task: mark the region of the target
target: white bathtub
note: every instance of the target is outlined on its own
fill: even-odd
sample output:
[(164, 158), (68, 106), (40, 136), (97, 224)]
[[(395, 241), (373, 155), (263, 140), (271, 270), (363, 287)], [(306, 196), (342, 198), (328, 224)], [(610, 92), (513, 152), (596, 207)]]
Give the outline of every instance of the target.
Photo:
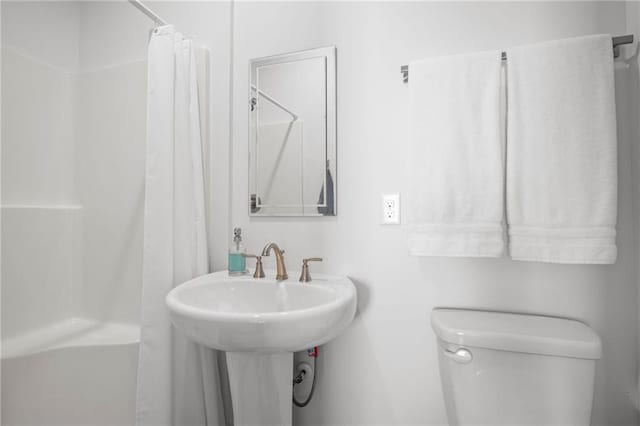
[[(135, 396), (137, 361), (140, 331), (136, 321), (141, 268), (135, 253), (141, 252), (141, 242), (131, 243), (126, 239), (116, 242), (100, 237), (101, 245), (112, 244), (111, 257), (100, 251), (92, 252), (85, 249), (83, 241), (87, 240), (82, 205), (3, 205), (2, 210), (2, 301), (1, 422), (3, 426), (31, 425), (46, 426), (99, 425), (122, 426), (135, 424)], [(87, 269), (87, 259), (106, 263), (99, 269)], [(122, 256), (135, 264), (113, 260), (116, 255)]]
[(62, 425), (97, 425), (122, 426), (135, 424), (135, 397), (137, 362), (139, 341), (139, 326), (114, 323), (103, 323), (81, 318), (72, 318), (2, 341), (2, 379), (1, 384), (2, 426), (33, 425), (45, 426)]

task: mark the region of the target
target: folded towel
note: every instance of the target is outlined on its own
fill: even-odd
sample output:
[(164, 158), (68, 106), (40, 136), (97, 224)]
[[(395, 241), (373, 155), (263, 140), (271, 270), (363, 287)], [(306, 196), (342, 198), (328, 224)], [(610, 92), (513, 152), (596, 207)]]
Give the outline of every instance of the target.
[[(329, 166), (329, 162), (327, 161), (326, 173), (326, 177), (319, 194), (317, 212), (323, 215), (335, 215), (334, 183), (333, 178), (331, 174)], [(325, 182), (326, 184), (326, 204), (325, 201)]]
[(616, 263), (617, 154), (612, 41), (609, 35), (598, 35), (550, 42), (507, 50), (508, 63), (507, 216), (509, 224), (510, 254), (513, 259), (566, 263)]
[(413, 255), (438, 256), (499, 257), (504, 249), (503, 235), (504, 151), (501, 136), (500, 103), (501, 51), (435, 58), (411, 63), (409, 67), (409, 130), (410, 136), (408, 202), (407, 212), (409, 253)]

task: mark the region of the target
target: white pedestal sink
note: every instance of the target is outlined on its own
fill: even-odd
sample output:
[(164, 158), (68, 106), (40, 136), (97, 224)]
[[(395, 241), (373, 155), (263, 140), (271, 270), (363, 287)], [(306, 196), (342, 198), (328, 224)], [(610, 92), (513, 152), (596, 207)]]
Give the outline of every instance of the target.
[[(292, 413), (292, 353), (326, 343), (345, 329), (353, 319), (356, 307), (356, 292), (353, 283), (345, 277), (314, 274), (312, 283), (302, 283), (291, 279), (280, 282), (268, 278), (230, 277), (225, 270), (197, 278), (180, 285), (167, 294), (166, 301), (173, 324), (192, 339), (200, 344), (226, 352), (235, 425), (256, 425), (261, 424), (290, 425)], [(267, 277), (274, 276), (273, 271), (267, 271)]]

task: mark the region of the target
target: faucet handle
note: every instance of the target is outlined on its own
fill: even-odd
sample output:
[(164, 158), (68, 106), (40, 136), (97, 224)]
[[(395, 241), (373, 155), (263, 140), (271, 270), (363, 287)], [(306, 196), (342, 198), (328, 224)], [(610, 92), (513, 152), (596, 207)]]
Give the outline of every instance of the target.
[(255, 270), (253, 276), (255, 278), (264, 278), (265, 274), (263, 268), (262, 260), (262, 256), (260, 256), (252, 254), (246, 254), (246, 253), (242, 255), (246, 258), (255, 258), (256, 260), (256, 265)]
[(314, 258), (309, 258), (303, 259), (303, 262), (301, 274), (299, 280), (301, 282), (308, 282), (312, 281), (309, 271), (309, 269), (308, 262), (315, 261), (319, 261), (319, 262), (323, 261), (323, 259), (319, 257), (312, 257)]

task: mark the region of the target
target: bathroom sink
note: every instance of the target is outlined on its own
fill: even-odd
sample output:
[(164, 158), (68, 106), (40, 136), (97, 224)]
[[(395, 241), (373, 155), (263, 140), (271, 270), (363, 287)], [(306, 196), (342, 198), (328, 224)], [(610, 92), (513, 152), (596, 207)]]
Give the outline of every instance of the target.
[[(326, 343), (346, 328), (354, 317), (356, 306), (356, 292), (353, 283), (346, 277), (313, 274), (313, 282), (301, 283), (294, 279), (279, 282), (270, 278), (231, 277), (224, 271), (203, 276), (181, 284), (167, 294), (166, 301), (171, 320), (176, 328), (201, 345), (226, 352), (226, 359), (235, 426), (265, 424), (292, 425), (292, 387), (293, 353)], [(267, 277), (275, 277), (274, 271), (266, 271)]]
[[(312, 283), (300, 283), (294, 278), (279, 282), (269, 278), (255, 279), (248, 276), (230, 277), (225, 270), (193, 279), (174, 288), (166, 297), (166, 303), (175, 326), (193, 340), (205, 346), (224, 351), (235, 352), (295, 352), (328, 342), (348, 326), (354, 317), (356, 305), (356, 292), (353, 283), (345, 277), (314, 274)], [(275, 276), (274, 271), (267, 271), (267, 277)]]

